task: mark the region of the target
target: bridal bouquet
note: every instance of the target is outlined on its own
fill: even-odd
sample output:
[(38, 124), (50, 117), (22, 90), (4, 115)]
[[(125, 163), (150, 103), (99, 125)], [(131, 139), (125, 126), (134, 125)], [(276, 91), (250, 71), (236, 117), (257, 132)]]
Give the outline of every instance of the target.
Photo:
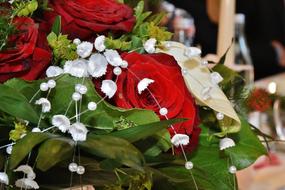
[(251, 165), (258, 157), (267, 153), (245, 118), (243, 103), (247, 95), (242, 78), (236, 73), (223, 65), (224, 56), (219, 63), (209, 70), (207, 61), (201, 59), (199, 48), (185, 46), (177, 42), (169, 41), (172, 34), (159, 25), (164, 13), (154, 14), (144, 11), (144, 3), (140, 2), (134, 9), (120, 0), (11, 0), (0, 4), (0, 98), (0, 177), (1, 189), (59, 189), (77, 186), (92, 185), (97, 189), (112, 190), (128, 189), (133, 190), (193, 190), (228, 190), (237, 189), (236, 172)]

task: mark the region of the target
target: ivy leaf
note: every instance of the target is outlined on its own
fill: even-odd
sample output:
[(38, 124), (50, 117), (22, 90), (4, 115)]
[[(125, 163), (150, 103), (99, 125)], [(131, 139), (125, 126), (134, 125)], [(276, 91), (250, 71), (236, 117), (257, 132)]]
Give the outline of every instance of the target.
[(58, 36), (60, 34), (61, 30), (61, 16), (59, 15), (57, 16), (56, 17), (52, 27), (52, 32), (56, 34)]

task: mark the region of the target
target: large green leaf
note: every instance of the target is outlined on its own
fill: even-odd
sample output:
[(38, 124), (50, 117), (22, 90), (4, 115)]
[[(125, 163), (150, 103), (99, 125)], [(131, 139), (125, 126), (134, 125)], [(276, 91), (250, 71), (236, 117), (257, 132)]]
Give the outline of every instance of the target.
[(135, 142), (139, 140), (147, 138), (147, 137), (155, 135), (158, 132), (164, 129), (168, 126), (175, 123), (183, 122), (185, 120), (183, 119), (174, 119), (172, 120), (168, 120), (141, 125), (123, 130), (117, 131), (110, 134), (113, 136), (114, 136), (126, 139), (127, 140), (130, 142)]
[(145, 162), (143, 156), (139, 150), (126, 140), (117, 137), (102, 135), (92, 135), (92, 134), (88, 136), (87, 141), (78, 143), (80, 144), (78, 145), (87, 152), (94, 155), (104, 158), (107, 158), (115, 160), (118, 162), (130, 167), (140, 170), (144, 170), (142, 168)]
[(245, 119), (241, 119), (242, 123), (242, 127), (240, 132), (234, 136), (233, 137), (237, 144), (236, 146), (225, 150), (226, 154), (230, 156), (234, 165), (239, 169), (241, 169), (245, 168), (249, 166), (256, 161), (257, 158), (263, 155), (267, 154), (266, 148), (261, 144), (259, 139), (258, 138), (254, 133), (251, 128), (249, 124)]
[(1, 84), (0, 87), (0, 110), (11, 115), (31, 122), (36, 123), (38, 122), (38, 115), (31, 105), (29, 103), (25, 96), (24, 96), (20, 93), (12, 88), (8, 86)]
[(31, 152), (34, 147), (49, 138), (49, 134), (45, 133), (29, 133), (23, 138), (17, 141), (17, 142), (13, 147), (12, 153), (9, 162), (9, 168), (12, 169), (13, 169), (18, 166), (19, 163)]
[(54, 138), (46, 141), (41, 145), (38, 152), (37, 161), (37, 168), (38, 168), (43, 171), (46, 171), (52, 167), (60, 162), (72, 157), (72, 154), (75, 147), (74, 144), (76, 144), (72, 140), (65, 138)]

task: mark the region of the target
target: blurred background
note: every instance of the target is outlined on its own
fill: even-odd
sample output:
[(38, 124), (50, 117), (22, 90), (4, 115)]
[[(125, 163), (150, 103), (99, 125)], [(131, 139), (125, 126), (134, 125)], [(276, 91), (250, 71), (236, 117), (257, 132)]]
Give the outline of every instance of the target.
[[(203, 59), (217, 63), (223, 54), (230, 48), (225, 64), (229, 67), (237, 71), (246, 78), (246, 84), (252, 89), (265, 89), (262, 91), (258, 90), (255, 99), (264, 99), (264, 96), (273, 97), (270, 109), (266, 111), (252, 110), (248, 116), (251, 123), (264, 133), (280, 141), (268, 142), (268, 146), (270, 150), (268, 157), (262, 157), (251, 167), (238, 173), (238, 178), (240, 190), (285, 190), (285, 102), (285, 0), (166, 0), (149, 0), (144, 3), (146, 3), (146, 9), (156, 12), (163, 12), (167, 13), (162, 23), (169, 30), (174, 33), (173, 40), (178, 41), (188, 46), (195, 46), (201, 48), (203, 53)], [(132, 6), (136, 5), (137, 0), (125, 0)]]

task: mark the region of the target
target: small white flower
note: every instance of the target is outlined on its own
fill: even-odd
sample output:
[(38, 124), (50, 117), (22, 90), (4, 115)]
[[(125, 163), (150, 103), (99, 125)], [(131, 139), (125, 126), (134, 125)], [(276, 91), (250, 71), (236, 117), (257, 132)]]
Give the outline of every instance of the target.
[(34, 103), (37, 105), (41, 105), (42, 107), (42, 112), (45, 113), (50, 112), (51, 108), (51, 104), (49, 100), (45, 98), (41, 98)]
[(100, 36), (95, 39), (94, 46), (97, 51), (101, 52), (105, 50), (106, 48), (105, 43), (104, 45), (106, 37), (103, 35), (102, 35)]
[(61, 131), (64, 133), (70, 128), (70, 120), (64, 115), (54, 115), (52, 118), (52, 125), (56, 127)]
[(107, 70), (107, 67), (108, 63), (106, 59), (103, 55), (99, 54), (92, 54), (88, 62), (88, 73), (93, 77), (98, 78), (106, 74)]
[(82, 78), (83, 77), (88, 77), (87, 66), (87, 61), (83, 59), (76, 59), (78, 60), (70, 61), (66, 61), (65, 65), (64, 66), (64, 72), (76, 77)]
[(73, 41), (73, 42), (75, 45), (79, 45), (81, 42), (82, 41), (78, 38), (75, 38)]
[(235, 146), (235, 142), (230, 138), (226, 138), (228, 137), (221, 139), (219, 144), (220, 148), (220, 150), (223, 150), (228, 148), (233, 147)]
[(70, 128), (69, 127), (69, 132), (71, 135), (74, 141), (86, 141), (88, 131), (84, 124), (78, 122), (73, 124), (72, 124)]
[(110, 98), (112, 98), (115, 94), (117, 90), (117, 86), (115, 82), (111, 80), (104, 80), (102, 83), (101, 90), (104, 94)]
[(55, 77), (60, 75), (63, 74), (63, 69), (57, 66), (50, 66), (46, 71), (46, 76), (50, 78), (51, 77)]
[(9, 185), (9, 180), (8, 175), (4, 172), (0, 172), (0, 183), (4, 184)]
[(123, 63), (123, 61), (121, 57), (117, 51), (115, 50), (106, 49), (105, 53), (104, 51), (104, 56), (105, 56), (109, 64), (115, 67), (117, 66), (121, 66)]
[(33, 180), (28, 178), (21, 178), (23, 179), (18, 179), (15, 183), (16, 187), (18, 187), (22, 189), (22, 188), (25, 189), (39, 189), (39, 186), (36, 181)]
[(14, 4), (12, 3), (16, 0), (9, 0), (8, 2), (11, 4)]
[(143, 45), (146, 52), (152, 54), (150, 53), (155, 53), (156, 48), (155, 48), (157, 41), (155, 38), (151, 38), (147, 40), (144, 44), (145, 45)]
[(28, 180), (29, 179), (33, 179), (32, 180), (36, 178), (36, 175), (33, 170), (31, 166), (27, 165), (23, 165), (19, 166), (16, 170), (15, 168), (14, 172), (22, 172), (27, 175)]
[(194, 47), (187, 47), (185, 50), (184, 55), (190, 58), (194, 57), (202, 55), (201, 54), (201, 49)]
[(140, 94), (146, 89), (147, 89), (148, 86), (152, 83), (154, 83), (154, 80), (147, 78), (145, 78), (143, 79), (139, 82), (137, 86), (138, 92)]
[(86, 58), (90, 56), (92, 52), (93, 48), (93, 44), (89, 42), (83, 42), (77, 46), (77, 51), (76, 51), (78, 55), (82, 58)]
[(212, 74), (210, 75), (212, 83), (217, 85), (221, 82), (223, 81), (223, 77), (217, 72), (212, 72), (214, 73), (210, 73)]
[(181, 145), (185, 146), (189, 144), (190, 140), (189, 136), (184, 134), (177, 134), (173, 136), (171, 140), (171, 142), (173, 145), (177, 147)]

